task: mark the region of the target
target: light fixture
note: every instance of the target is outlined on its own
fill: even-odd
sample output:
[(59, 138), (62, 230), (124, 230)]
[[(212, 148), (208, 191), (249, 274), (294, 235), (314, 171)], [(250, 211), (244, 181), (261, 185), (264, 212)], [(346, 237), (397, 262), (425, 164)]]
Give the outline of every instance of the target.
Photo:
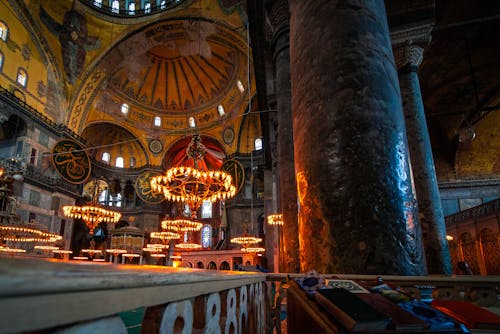
[(253, 237), (253, 236), (244, 235), (244, 236), (239, 237), (235, 237), (230, 240), (232, 244), (233, 243), (239, 244), (243, 247), (241, 248), (245, 248), (245, 249), (250, 247), (250, 245), (256, 244), (262, 241), (262, 238)]
[(200, 244), (193, 243), (187, 242), (185, 243), (179, 243), (175, 245), (176, 248), (187, 249), (198, 249), (202, 247)]
[(282, 226), (284, 223), (282, 214), (272, 214), (267, 217), (269, 226), (270, 225), (277, 226)]
[(151, 178), (151, 187), (153, 191), (163, 193), (167, 200), (187, 203), (191, 210), (193, 219), (196, 219), (196, 213), (198, 209), (204, 201), (214, 202), (234, 197), (236, 193), (236, 188), (232, 183), (232, 177), (228, 174), (222, 171), (204, 170), (198, 168), (197, 162), (204, 157), (206, 150), (205, 146), (201, 143), (201, 139), (198, 134), (194, 134), (191, 141), (186, 150), (187, 157), (194, 160), (194, 167), (184, 166), (173, 167), (167, 170), (164, 175), (155, 176)]
[(91, 202), (87, 205), (79, 206), (75, 205), (63, 206), (63, 211), (65, 216), (72, 218), (82, 219), (90, 229), (90, 234), (93, 234), (94, 229), (102, 222), (107, 222), (116, 223), (121, 217), (121, 213), (103, 208), (100, 204), (97, 203), (99, 192), (98, 180), (96, 178), (94, 181), (92, 198)]
[(161, 225), (163, 229), (178, 232), (186, 232), (199, 231), (203, 225), (201, 222), (198, 222), (185, 219), (173, 219), (175, 220), (166, 219), (161, 222)]
[(251, 253), (261, 253), (265, 252), (265, 248), (259, 247), (249, 247), (247, 248), (242, 248), (241, 250), (242, 252)]

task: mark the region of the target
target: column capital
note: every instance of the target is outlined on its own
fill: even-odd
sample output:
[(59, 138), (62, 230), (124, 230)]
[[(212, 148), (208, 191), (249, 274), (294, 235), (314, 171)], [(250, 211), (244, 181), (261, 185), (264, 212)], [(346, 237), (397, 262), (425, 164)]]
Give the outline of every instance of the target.
[(274, 33), (279, 30), (283, 27), (289, 25), (290, 19), (290, 15), (289, 4), (288, 0), (267, 0), (265, 3), (268, 19), (269, 17), (270, 24)]
[(416, 71), (423, 59), (423, 52), (424, 50), (422, 46), (411, 44), (413, 45), (402, 45), (398, 47), (395, 47), (393, 51), (394, 55), (395, 62), (398, 70), (401, 70), (405, 68), (409, 68), (409, 70)]

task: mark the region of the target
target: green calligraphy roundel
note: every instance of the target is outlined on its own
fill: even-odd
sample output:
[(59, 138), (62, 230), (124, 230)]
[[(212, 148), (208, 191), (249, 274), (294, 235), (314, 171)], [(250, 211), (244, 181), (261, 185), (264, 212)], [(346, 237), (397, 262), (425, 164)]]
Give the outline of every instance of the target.
[(144, 201), (152, 204), (156, 204), (161, 202), (165, 199), (163, 194), (158, 192), (153, 192), (150, 182), (152, 177), (159, 175), (159, 173), (150, 171), (146, 171), (139, 175), (135, 183), (135, 188), (136, 192), (140, 199)]
[(52, 154), (52, 162), (54, 167), (60, 176), (68, 182), (75, 184), (80, 184), (86, 181), (90, 175), (91, 171), (91, 163), (89, 158), (83, 147), (75, 141), (68, 139), (62, 139), (54, 146)]

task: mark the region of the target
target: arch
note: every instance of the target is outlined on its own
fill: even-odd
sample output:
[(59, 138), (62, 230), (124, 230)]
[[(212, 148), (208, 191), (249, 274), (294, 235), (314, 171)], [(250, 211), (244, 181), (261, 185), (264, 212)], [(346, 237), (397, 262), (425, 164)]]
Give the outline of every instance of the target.
[(187, 268), (193, 268), (193, 266), (192, 262), (187, 262), (186, 265)]
[(196, 267), (200, 269), (204, 269), (204, 266), (203, 262), (199, 261), (196, 263)]
[[(4, 140), (11, 142), (10, 145), (14, 145), (14, 142), (18, 137), (25, 136), (27, 132), (27, 125), (25, 121), (20, 117), (16, 115), (11, 115), (6, 121), (1, 124), (1, 128), (2, 130), (0, 134), (0, 145)], [(20, 154), (23, 152), (16, 152), (16, 153)]]
[[(146, 150), (139, 139), (131, 132), (125, 128), (115, 124), (107, 122), (101, 122), (88, 125), (83, 131), (81, 135), (87, 142), (87, 148), (89, 148), (89, 155), (96, 161), (102, 161), (103, 153), (110, 153), (110, 162), (112, 157), (116, 162), (116, 157), (122, 157), (124, 160), (123, 168), (136, 168), (149, 164), (149, 158)], [(132, 166), (130, 164), (132, 156), (136, 165)]]
[(223, 261), (223, 263), (222, 261), (219, 267), (220, 270), (230, 270), (230, 265), (227, 261)]
[(207, 269), (212, 270), (217, 270), (217, 266), (215, 262), (214, 261), (210, 261), (207, 266)]
[[(214, 138), (201, 135), (201, 143), (205, 146), (206, 150), (204, 157), (201, 161), (197, 161), (198, 165), (198, 168), (204, 169), (219, 170), (222, 166), (223, 160), (226, 156), (226, 154), (223, 146)], [(189, 158), (186, 153), (186, 149), (191, 141), (192, 135), (178, 140), (172, 144), (165, 154), (162, 165), (164, 169), (174, 166), (193, 166), (194, 164), (193, 159)]]

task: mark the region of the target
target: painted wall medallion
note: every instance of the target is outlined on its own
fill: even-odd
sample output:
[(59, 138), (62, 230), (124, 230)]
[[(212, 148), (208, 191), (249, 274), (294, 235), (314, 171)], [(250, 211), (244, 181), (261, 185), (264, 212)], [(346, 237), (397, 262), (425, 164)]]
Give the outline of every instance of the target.
[(86, 181), (90, 175), (91, 171), (91, 163), (89, 158), (83, 147), (75, 141), (68, 139), (61, 139), (54, 147), (52, 153), (52, 162), (56, 171), (57, 171), (60, 176), (68, 182), (75, 184), (80, 184)]
[(231, 128), (226, 128), (223, 132), (223, 139), (225, 143), (229, 145), (230, 144), (233, 142), (234, 138), (234, 130)]
[(140, 199), (146, 202), (153, 204), (157, 204), (161, 202), (165, 199), (163, 193), (159, 192), (152, 192), (150, 181), (152, 177), (160, 175), (161, 174), (157, 172), (147, 171), (139, 175), (135, 183), (135, 188), (136, 192)]
[(245, 173), (244, 169), (242, 165), (239, 161), (233, 159), (231, 160), (225, 161), (222, 166), (221, 169), (227, 173), (232, 176), (233, 182), (237, 190), (237, 193), (239, 193), (243, 186), (245, 181)]
[(152, 139), (149, 143), (149, 148), (152, 153), (157, 154), (161, 152), (163, 148), (163, 146), (160, 140), (156, 139)]

